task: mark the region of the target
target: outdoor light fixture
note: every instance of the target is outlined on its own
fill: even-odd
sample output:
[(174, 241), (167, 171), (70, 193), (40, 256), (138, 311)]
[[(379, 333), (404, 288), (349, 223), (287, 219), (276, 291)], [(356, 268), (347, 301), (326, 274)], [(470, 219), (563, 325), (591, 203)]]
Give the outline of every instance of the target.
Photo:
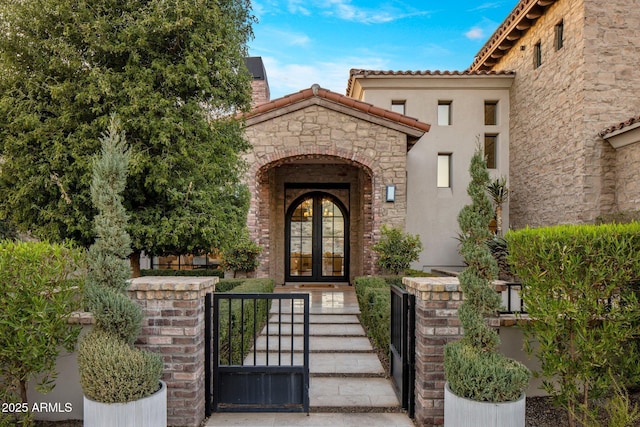
[(395, 191), (396, 189), (395, 185), (391, 184), (386, 186), (386, 202), (395, 202)]

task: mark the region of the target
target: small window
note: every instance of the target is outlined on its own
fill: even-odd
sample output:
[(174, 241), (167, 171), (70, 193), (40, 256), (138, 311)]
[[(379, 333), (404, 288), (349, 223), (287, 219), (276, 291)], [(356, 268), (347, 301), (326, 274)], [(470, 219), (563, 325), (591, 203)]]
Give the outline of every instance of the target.
[(485, 157), (487, 164), (488, 169), (497, 169), (497, 140), (498, 136), (494, 134), (485, 134), (484, 141), (484, 151)]
[(392, 101), (391, 106), (391, 111), (404, 115), (406, 114), (405, 106), (406, 102), (404, 101)]
[(438, 101), (438, 118), (437, 116), (439, 126), (450, 126), (452, 123), (452, 116), (451, 111), (452, 101)]
[(542, 58), (541, 43), (540, 41), (535, 44), (534, 49), (534, 68), (539, 68), (542, 64)]
[(564, 44), (564, 24), (562, 20), (555, 26), (555, 47), (556, 51), (562, 49), (562, 48)]
[(497, 125), (497, 101), (485, 101), (484, 108), (484, 125)]
[(451, 154), (443, 154), (438, 154), (437, 171), (437, 188), (451, 188)]

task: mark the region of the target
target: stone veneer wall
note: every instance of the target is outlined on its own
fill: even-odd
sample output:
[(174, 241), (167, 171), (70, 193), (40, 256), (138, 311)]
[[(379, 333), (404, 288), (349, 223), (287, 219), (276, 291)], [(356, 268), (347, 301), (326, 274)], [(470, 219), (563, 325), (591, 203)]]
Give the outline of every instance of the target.
[[(628, 7), (620, 14), (624, 1), (603, 2), (595, 0), (557, 0), (495, 66), (493, 70), (516, 70), (516, 76), (511, 91), (510, 205), (512, 226), (518, 228), (527, 225), (536, 226), (572, 222), (589, 222), (601, 213), (612, 211), (615, 207), (615, 153), (611, 146), (596, 135), (601, 129), (636, 114), (640, 103), (628, 86), (637, 80), (627, 64), (637, 59), (637, 53), (632, 54), (640, 40), (632, 40), (637, 25), (621, 24), (630, 17), (635, 23), (640, 11)], [(556, 51), (554, 47), (555, 27), (562, 19), (564, 26), (564, 47)], [(534, 44), (542, 42), (542, 65), (534, 69), (533, 60)], [(628, 56), (620, 53), (620, 45), (631, 51)], [(619, 29), (615, 31), (606, 30), (605, 26)]]
[(640, 210), (640, 142), (635, 143), (616, 149), (616, 202), (617, 208), (621, 211)]
[[(458, 310), (463, 298), (458, 279), (454, 277), (438, 277), (410, 278), (404, 277), (403, 282), (407, 291), (415, 297), (415, 421), (416, 425), (425, 427), (440, 426), (444, 424), (444, 387), (445, 383), (444, 364), (444, 346), (449, 342), (458, 340), (462, 337), (463, 333), (458, 316)], [(500, 327), (500, 319), (491, 319), (491, 326)]]
[[(277, 220), (286, 211), (286, 207), (278, 205), (279, 193), (284, 191), (284, 183), (301, 181), (300, 175), (288, 177), (281, 174), (277, 177), (271, 171), (290, 164), (302, 167), (306, 164), (334, 165), (336, 173), (323, 177), (321, 181), (327, 183), (345, 181), (340, 175), (355, 169), (359, 173), (358, 186), (364, 191), (358, 195), (352, 186), (351, 197), (363, 197), (358, 212), (351, 212), (351, 222), (362, 222), (362, 240), (351, 243), (361, 245), (363, 254), (363, 274), (375, 274), (374, 255), (370, 248), (379, 236), (379, 230), (382, 224), (404, 227), (406, 215), (406, 166), (407, 138), (404, 133), (354, 116), (344, 112), (345, 106), (336, 106), (339, 111), (320, 105), (308, 105), (303, 108), (292, 105), (286, 112), (263, 121), (252, 122), (253, 117), (248, 120), (245, 135), (254, 149), (245, 156), (250, 168), (246, 175), (246, 181), (251, 192), (248, 226), (252, 237), (263, 248), (257, 273), (259, 277), (272, 276), (280, 284), (285, 277), (279, 270), (273, 271), (275, 263), (283, 267), (284, 246), (277, 243), (284, 235), (284, 229)], [(384, 203), (385, 184), (396, 184), (396, 203)]]
[(141, 277), (132, 279), (128, 292), (130, 297), (142, 307), (144, 314), (144, 321), (141, 333), (136, 343), (138, 347), (161, 353), (164, 360), (163, 380), (167, 383), (167, 421), (169, 426), (198, 427), (205, 417), (205, 391), (204, 372), (205, 366), (204, 351), (205, 347), (204, 336), (205, 321), (204, 314), (204, 298), (207, 293), (214, 292), (218, 277)]

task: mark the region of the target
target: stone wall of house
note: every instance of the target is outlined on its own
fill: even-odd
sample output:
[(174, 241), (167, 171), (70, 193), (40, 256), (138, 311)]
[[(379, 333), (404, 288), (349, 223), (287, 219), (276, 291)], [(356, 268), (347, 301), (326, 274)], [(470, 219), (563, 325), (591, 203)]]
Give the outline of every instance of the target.
[[(615, 209), (615, 151), (597, 135), (599, 131), (622, 117), (631, 117), (632, 113), (622, 114), (631, 105), (611, 110), (612, 101), (603, 104), (600, 82), (612, 79), (610, 61), (616, 62), (619, 55), (613, 55), (619, 42), (630, 43), (609, 33), (607, 43), (594, 46), (594, 36), (602, 37), (599, 25), (614, 25), (605, 18), (594, 18), (594, 5), (598, 1), (568, 0), (558, 0), (546, 11), (494, 68), (498, 70), (516, 70), (517, 74), (511, 89), (511, 134), (510, 163), (511, 191), (510, 204), (511, 225), (516, 228), (528, 225), (534, 226), (573, 222), (590, 222), (601, 213)], [(564, 28), (564, 46), (558, 51), (555, 47), (555, 26), (562, 21)], [(540, 41), (542, 51), (542, 66), (534, 67), (534, 45)], [(610, 84), (605, 89), (617, 93), (624, 90), (624, 85)], [(602, 13), (611, 17), (613, 12), (608, 5), (601, 2)], [(625, 68), (616, 73), (631, 79), (631, 73)]]
[[(277, 283), (284, 281), (284, 216), (287, 208), (284, 197), (285, 183), (304, 182), (321, 184), (348, 182), (350, 186), (350, 216), (355, 232), (352, 236), (351, 247), (359, 247), (351, 254), (362, 260), (362, 269), (353, 261), (350, 278), (357, 274), (375, 274), (371, 245), (378, 239), (381, 225), (386, 224), (403, 227), (406, 216), (406, 164), (407, 138), (404, 133), (344, 112), (344, 106), (336, 110), (313, 104), (301, 109), (292, 107), (290, 111), (264, 121), (248, 122), (245, 135), (254, 149), (244, 157), (251, 166), (245, 177), (252, 194), (248, 222), (251, 235), (263, 248), (258, 275), (274, 277)], [(387, 184), (396, 185), (396, 198), (394, 203), (384, 202), (384, 191)]]
[(625, 211), (640, 210), (640, 143), (635, 143), (616, 149), (616, 204), (619, 211)]
[[(638, 115), (640, 108), (640, 98), (637, 94), (637, 89), (640, 82), (638, 63), (640, 56), (640, 38), (637, 33), (640, 26), (640, 10), (630, 6), (628, 1), (620, 0), (609, 0), (605, 2), (594, 0), (585, 0), (585, 72), (585, 100), (592, 108), (592, 113), (586, 117), (586, 128), (600, 130)], [(616, 210), (620, 211), (640, 209), (640, 147), (636, 143), (615, 150), (615, 167), (611, 168), (608, 163), (601, 172), (609, 180), (615, 180), (615, 194)], [(604, 141), (608, 154), (614, 150)], [(596, 157), (596, 151), (592, 157)]]
[(259, 105), (270, 101), (270, 91), (267, 80), (261, 79), (254, 79), (252, 82), (252, 94), (251, 107), (253, 108)]

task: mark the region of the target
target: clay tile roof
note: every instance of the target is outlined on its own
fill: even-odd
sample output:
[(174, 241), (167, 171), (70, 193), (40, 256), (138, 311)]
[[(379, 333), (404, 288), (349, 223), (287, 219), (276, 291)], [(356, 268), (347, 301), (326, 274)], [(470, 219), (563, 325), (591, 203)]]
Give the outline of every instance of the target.
[(502, 56), (508, 52), (536, 21), (539, 17), (543, 15), (550, 6), (554, 4), (558, 0), (520, 0), (518, 3), (477, 54), (469, 70), (476, 70), (491, 69), (499, 60)]
[(266, 103), (259, 105), (244, 115), (247, 119), (253, 117), (269, 112), (273, 110), (316, 97), (321, 98), (382, 118), (404, 125), (411, 127), (423, 132), (428, 132), (430, 128), (429, 124), (421, 122), (416, 119), (394, 112), (380, 108), (368, 103), (364, 102), (324, 89), (317, 85), (311, 87), (300, 91)]
[(640, 115), (631, 118), (622, 122), (606, 128), (599, 132), (599, 136), (605, 138), (610, 134), (616, 131), (621, 130), (632, 125), (640, 122)]
[(347, 94), (351, 93), (352, 87), (353, 87), (354, 77), (383, 76), (471, 76), (494, 75), (515, 75), (515, 71), (506, 70), (502, 71), (484, 70), (465, 70), (461, 71), (437, 70), (409, 70), (403, 71), (381, 70), (351, 69), (348, 84), (346, 91)]

